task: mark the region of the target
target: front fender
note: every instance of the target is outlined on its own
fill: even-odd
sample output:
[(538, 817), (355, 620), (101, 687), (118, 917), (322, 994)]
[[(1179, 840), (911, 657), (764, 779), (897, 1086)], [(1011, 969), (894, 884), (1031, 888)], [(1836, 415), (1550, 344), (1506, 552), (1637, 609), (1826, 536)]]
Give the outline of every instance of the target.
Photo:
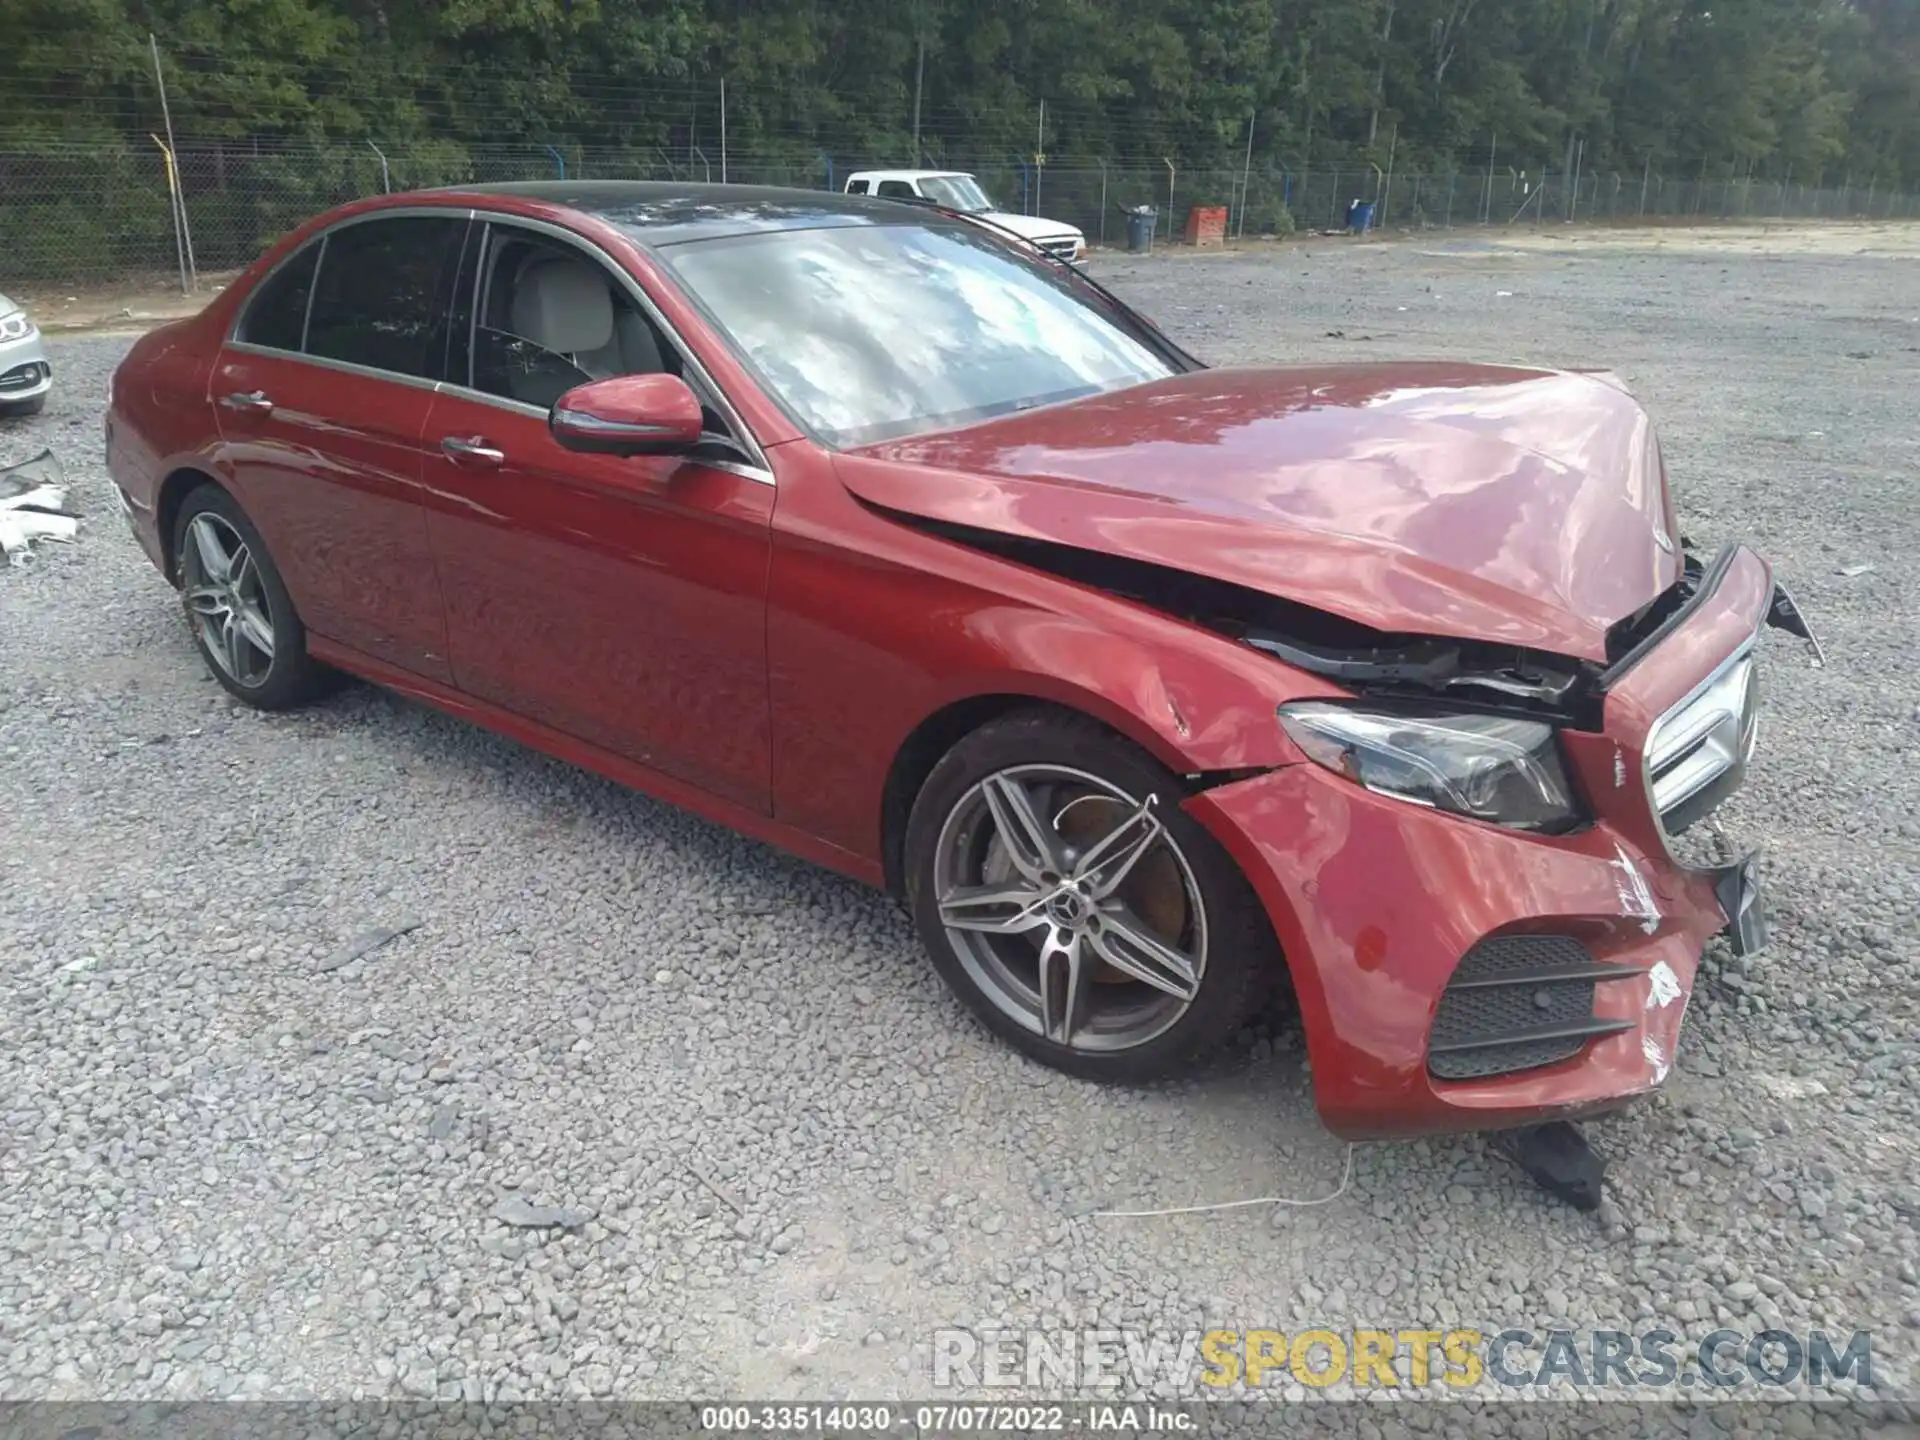
[(1053, 703), (1090, 715), (1131, 739), (1176, 773), (1277, 768), (1302, 759), (1275, 721), (1275, 707), (1294, 699), (1340, 696), (1340, 690), (1216, 633), (1116, 596), (922, 531), (864, 506), (835, 482), (827, 456), (781, 449), (780, 496), (769, 590), (769, 664), (776, 816), (858, 854), (881, 854), (883, 793), (895, 756), (930, 719), (963, 702), (1007, 695)]

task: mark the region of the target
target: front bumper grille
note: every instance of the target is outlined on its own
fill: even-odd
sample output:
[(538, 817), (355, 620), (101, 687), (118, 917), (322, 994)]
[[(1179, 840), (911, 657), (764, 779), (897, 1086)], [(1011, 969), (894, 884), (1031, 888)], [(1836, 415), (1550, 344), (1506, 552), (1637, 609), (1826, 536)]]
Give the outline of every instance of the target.
[(1038, 248), (1055, 259), (1070, 261), (1074, 260), (1080, 242), (1072, 237), (1059, 237), (1035, 242)]
[(43, 362), (36, 361), (16, 366), (0, 374), (0, 396), (35, 389), (50, 375), (50, 367)]
[(1729, 658), (1699, 687), (1655, 722), (1645, 748), (1645, 774), (1651, 800), (1665, 837), (1676, 837), (1716, 808), (1739, 787), (1758, 738), (1758, 678), (1753, 652), (1749, 646)]
[(1572, 1057), (1593, 1039), (1633, 1028), (1630, 1021), (1597, 1019), (1593, 1012), (1595, 985), (1642, 975), (1640, 968), (1596, 963), (1579, 940), (1563, 935), (1509, 935), (1482, 940), (1464, 955), (1440, 1000), (1428, 1044), (1428, 1069), (1438, 1079), (1467, 1080), (1537, 1068)]

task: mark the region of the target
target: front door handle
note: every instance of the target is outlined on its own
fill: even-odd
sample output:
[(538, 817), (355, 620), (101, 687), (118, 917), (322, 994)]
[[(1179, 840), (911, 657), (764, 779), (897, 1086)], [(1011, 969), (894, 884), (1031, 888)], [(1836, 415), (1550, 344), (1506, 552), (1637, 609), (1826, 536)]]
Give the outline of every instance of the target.
[(476, 468), (496, 468), (503, 464), (506, 457), (503, 451), (490, 445), (484, 437), (476, 436), (469, 437), (447, 436), (440, 443), (441, 450), (456, 463)]
[(274, 408), (273, 402), (262, 390), (232, 393), (221, 397), (219, 404), (231, 410), (248, 413), (270, 413)]

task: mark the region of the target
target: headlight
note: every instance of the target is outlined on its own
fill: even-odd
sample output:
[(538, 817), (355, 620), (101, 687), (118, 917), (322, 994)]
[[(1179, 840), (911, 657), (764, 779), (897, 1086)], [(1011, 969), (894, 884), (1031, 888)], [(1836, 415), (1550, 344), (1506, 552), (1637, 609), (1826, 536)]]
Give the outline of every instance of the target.
[(13, 341), (23, 339), (33, 334), (35, 328), (24, 312), (17, 311), (0, 319), (0, 341)]
[(1396, 713), (1321, 702), (1301, 702), (1280, 708), (1279, 723), (1310, 759), (1383, 795), (1516, 829), (1556, 834), (1574, 827), (1582, 820), (1561, 764), (1553, 727), (1538, 721), (1470, 713)]

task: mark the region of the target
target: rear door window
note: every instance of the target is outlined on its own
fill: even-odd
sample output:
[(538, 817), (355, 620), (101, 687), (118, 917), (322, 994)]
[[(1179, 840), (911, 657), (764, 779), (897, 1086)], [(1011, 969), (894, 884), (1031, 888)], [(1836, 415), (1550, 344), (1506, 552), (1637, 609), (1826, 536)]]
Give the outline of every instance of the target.
[(435, 216), (408, 215), (350, 223), (328, 234), (306, 326), (306, 354), (405, 375), (439, 380), (445, 356), (446, 315), (467, 224), (465, 215)]
[(910, 199), (917, 198), (916, 192), (912, 186), (906, 182), (897, 180), (888, 180), (880, 182), (876, 193), (880, 198)]
[(847, 193), (864, 195), (868, 193), (869, 187), (869, 181), (862, 179), (850, 181), (847, 187)]
[(302, 348), (309, 296), (321, 248), (321, 243), (312, 243), (276, 270), (250, 299), (236, 338), (244, 342), (280, 350), (297, 352)]

